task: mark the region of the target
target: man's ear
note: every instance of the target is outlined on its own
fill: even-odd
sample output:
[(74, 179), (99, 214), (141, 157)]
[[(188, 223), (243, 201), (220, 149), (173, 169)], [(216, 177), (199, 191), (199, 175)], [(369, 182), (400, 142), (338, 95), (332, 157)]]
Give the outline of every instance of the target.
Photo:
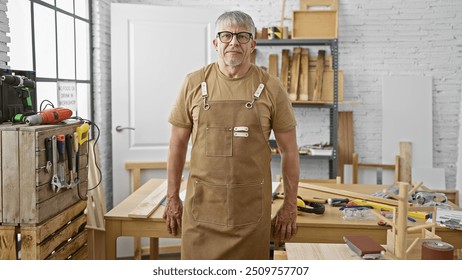
[(252, 40), (251, 45), (252, 52), (255, 50), (256, 46), (256, 41), (254, 40)]
[(217, 51), (218, 47), (218, 42), (216, 38), (214, 40), (213, 38), (213, 42), (212, 40), (214, 46)]

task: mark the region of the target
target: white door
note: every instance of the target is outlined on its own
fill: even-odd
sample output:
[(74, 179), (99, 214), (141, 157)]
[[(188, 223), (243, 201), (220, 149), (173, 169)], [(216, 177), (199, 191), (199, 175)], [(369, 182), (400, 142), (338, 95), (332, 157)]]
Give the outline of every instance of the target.
[(207, 9), (127, 4), (111, 4), (111, 11), (112, 117), (113, 161), (113, 202), (115, 206), (131, 192), (129, 175), (124, 166), (125, 161), (166, 161), (170, 128), (168, 116), (186, 74), (216, 60), (216, 55), (212, 43), (215, 28), (214, 23), (221, 11)]

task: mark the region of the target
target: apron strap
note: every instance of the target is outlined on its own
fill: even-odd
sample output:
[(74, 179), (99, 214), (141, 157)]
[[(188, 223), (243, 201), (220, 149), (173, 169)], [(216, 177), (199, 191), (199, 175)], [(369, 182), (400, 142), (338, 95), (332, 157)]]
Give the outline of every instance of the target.
[(201, 95), (203, 99), (203, 106), (204, 110), (208, 110), (210, 109), (210, 105), (208, 103), (208, 98), (207, 85), (205, 79), (205, 69), (204, 67), (202, 72), (201, 70), (201, 78), (203, 82), (201, 84)]
[[(252, 100), (246, 103), (245, 106), (247, 109), (251, 109), (253, 107), (253, 103), (257, 100), (258, 100), (265, 87), (265, 85), (269, 78), (269, 74), (268, 74), (262, 71), (259, 73), (259, 77), (260, 83), (253, 95), (253, 96)], [(208, 96), (206, 80), (205, 75), (205, 70), (206, 68), (204, 66), (203, 71), (199, 71), (201, 72), (201, 78), (203, 82), (201, 82), (201, 94), (203, 101), (203, 106), (204, 110), (208, 110), (210, 109), (210, 105), (208, 102)]]

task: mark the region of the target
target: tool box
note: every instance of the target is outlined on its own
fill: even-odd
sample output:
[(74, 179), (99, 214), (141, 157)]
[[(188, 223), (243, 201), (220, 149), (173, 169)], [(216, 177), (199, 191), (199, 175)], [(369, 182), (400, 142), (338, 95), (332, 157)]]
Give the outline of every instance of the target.
[[(57, 135), (73, 134), (83, 123), (79, 121), (70, 121), (64, 124), (30, 126), (25, 124), (15, 125), (5, 123), (0, 125), (0, 225), (0, 259), (66, 259), (78, 251), (86, 247), (86, 216), (84, 212), (87, 204), (85, 200), (88, 186), (88, 141), (79, 145), (79, 183), (71, 188), (63, 188), (54, 191), (51, 184), (53, 169), (46, 171), (47, 159), (45, 145), (45, 139)], [(63, 164), (66, 181), (70, 179), (70, 172), (67, 164), (68, 156), (64, 153), (65, 164)], [(55, 255), (56, 251), (61, 251), (61, 255)], [(68, 247), (63, 252), (62, 246)]]

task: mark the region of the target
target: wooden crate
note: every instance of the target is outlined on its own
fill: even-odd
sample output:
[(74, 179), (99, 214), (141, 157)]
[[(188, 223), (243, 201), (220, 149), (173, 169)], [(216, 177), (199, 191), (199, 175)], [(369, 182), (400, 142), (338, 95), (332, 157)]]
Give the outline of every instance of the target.
[(329, 39), (338, 38), (338, 0), (300, 0), (300, 10), (294, 10), (292, 20), (292, 39)]
[(36, 226), (20, 226), (21, 239), (20, 258), (23, 260), (46, 260), (87, 259), (87, 240), (86, 219), (86, 215), (84, 211), (86, 207), (86, 201), (79, 201), (64, 211), (43, 223)]
[[(87, 166), (88, 142), (83, 143), (80, 147), (80, 161), (79, 170), (80, 184), (72, 189), (62, 189), (58, 192), (53, 192), (50, 184), (53, 172), (46, 173), (45, 168), (46, 163), (45, 146), (45, 138), (60, 134), (72, 134), (82, 123), (78, 121), (66, 124), (30, 126), (26, 125), (1, 125), (1, 148), (2, 174), (1, 178), (2, 188), (2, 225), (37, 225), (58, 214), (81, 199), (79, 193), (85, 198), (88, 186), (88, 170)], [(69, 171), (67, 165), (67, 155), (65, 155), (65, 174), (69, 179)]]
[(13, 226), (0, 226), (0, 260), (15, 260), (17, 257), (17, 227)]
[(0, 260), (65, 260), (69, 259), (84, 260), (88, 259), (88, 247), (85, 210), (86, 206), (86, 201), (79, 201), (57, 215), (38, 225), (34, 226), (23, 226), (19, 225), (13, 226), (0, 226)]

